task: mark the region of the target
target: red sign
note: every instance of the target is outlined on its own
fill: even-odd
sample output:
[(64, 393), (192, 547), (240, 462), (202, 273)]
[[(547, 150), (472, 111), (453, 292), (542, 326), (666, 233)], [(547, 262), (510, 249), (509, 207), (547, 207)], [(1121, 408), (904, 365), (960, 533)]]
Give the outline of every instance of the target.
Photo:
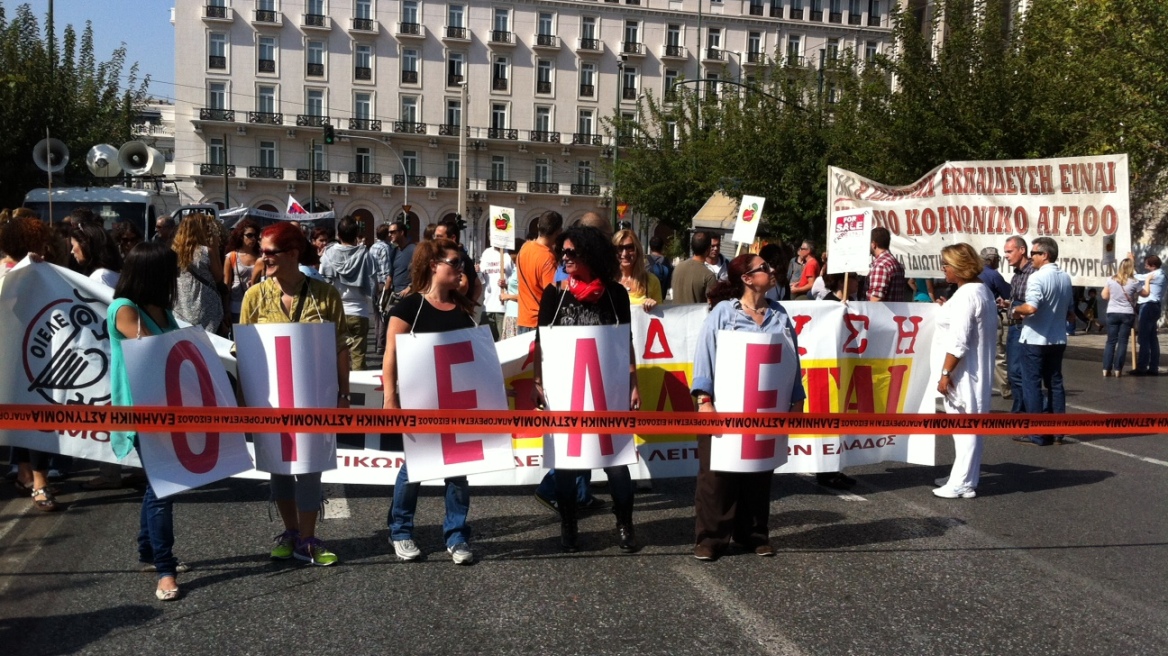
[(616, 208), (617, 208), (618, 216), (621, 220), (624, 218), (629, 208), (629, 203), (625, 202), (618, 202)]

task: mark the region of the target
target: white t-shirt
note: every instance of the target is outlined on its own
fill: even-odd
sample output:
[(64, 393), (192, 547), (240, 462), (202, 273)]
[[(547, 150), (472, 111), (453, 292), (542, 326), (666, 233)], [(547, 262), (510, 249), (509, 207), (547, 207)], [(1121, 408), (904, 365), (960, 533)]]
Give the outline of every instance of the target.
[[(500, 251), (495, 248), (488, 248), (481, 254), (478, 265), (478, 276), (481, 288), (484, 292), (483, 301), (483, 311), (490, 313), (502, 313), (506, 310), (504, 304), (500, 299), (501, 289), (498, 284), (500, 276)], [(513, 263), (509, 254), (504, 251), (502, 255), (502, 265), (504, 277), (509, 277), (513, 269)]]
[(112, 289), (115, 288), (120, 277), (120, 274), (105, 268), (98, 268), (92, 272), (89, 276), (90, 279), (97, 281)]

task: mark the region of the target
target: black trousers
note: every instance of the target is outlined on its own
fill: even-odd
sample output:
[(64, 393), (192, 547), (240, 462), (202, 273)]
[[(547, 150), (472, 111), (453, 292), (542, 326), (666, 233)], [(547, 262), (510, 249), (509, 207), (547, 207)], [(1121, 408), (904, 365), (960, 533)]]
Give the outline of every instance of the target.
[(743, 473), (710, 471), (711, 435), (699, 435), (697, 439), (699, 464), (695, 496), (695, 544), (708, 546), (717, 551), (724, 550), (732, 540), (751, 549), (769, 541), (769, 507), (773, 472)]

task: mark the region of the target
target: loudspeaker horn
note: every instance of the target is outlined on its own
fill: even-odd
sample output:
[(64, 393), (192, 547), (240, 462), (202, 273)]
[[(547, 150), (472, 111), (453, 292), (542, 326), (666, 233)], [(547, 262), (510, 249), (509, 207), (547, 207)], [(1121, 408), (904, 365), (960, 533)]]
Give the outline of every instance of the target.
[(69, 150), (63, 142), (54, 138), (47, 138), (38, 142), (33, 149), (33, 158), (37, 167), (44, 171), (51, 173), (57, 173), (64, 170), (69, 160)]
[(140, 141), (131, 141), (124, 144), (118, 151), (118, 163), (124, 171), (134, 176), (161, 175), (165, 168), (165, 159), (161, 152)]
[(118, 162), (118, 150), (110, 144), (99, 144), (90, 149), (86, 157), (86, 165), (93, 174), (98, 177), (114, 177), (120, 174), (122, 169)]

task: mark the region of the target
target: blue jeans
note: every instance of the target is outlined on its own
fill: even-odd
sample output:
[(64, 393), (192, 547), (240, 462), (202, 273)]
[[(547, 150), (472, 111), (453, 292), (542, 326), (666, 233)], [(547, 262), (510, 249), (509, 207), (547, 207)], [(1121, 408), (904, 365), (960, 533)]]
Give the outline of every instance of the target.
[(1130, 334), (1135, 320), (1135, 314), (1117, 313), (1107, 313), (1106, 318), (1108, 335), (1104, 350), (1103, 365), (1103, 371), (1111, 370), (1122, 371), (1126, 356)]
[[(590, 492), (591, 470), (587, 470), (580, 472), (576, 478), (577, 494), (577, 502), (582, 504), (588, 502), (593, 498)], [(556, 494), (555, 469), (549, 470), (536, 489), (535, 494), (545, 499), (556, 499)]]
[(1138, 332), (1138, 353), (1136, 369), (1154, 373), (1158, 372), (1160, 351), (1156, 328), (1157, 323), (1161, 315), (1161, 302), (1148, 302), (1139, 305)]
[(144, 563), (154, 563), (158, 577), (175, 576), (178, 560), (173, 554), (174, 543), (172, 503), (171, 496), (160, 500), (156, 495), (152, 486), (148, 484), (142, 502), (140, 514), (140, 531), (138, 537), (139, 560)]
[[(1062, 363), (1067, 344), (1037, 345), (1021, 344), (1023, 352), (1023, 388), (1025, 412), (1035, 414), (1043, 413), (1066, 414), (1066, 400), (1062, 372)], [(1030, 437), (1035, 443), (1050, 444), (1054, 437), (1050, 435)]]
[(1006, 348), (1007, 370), (1007, 377), (1012, 393), (1012, 414), (1022, 413), (1024, 407), (1023, 376), (1023, 350), (1020, 341), (1021, 325), (1008, 325)]
[[(464, 542), (469, 542), (470, 528), (467, 523), (470, 503), (469, 485), (466, 476), (445, 479), (445, 517), (443, 525), (445, 545), (449, 548)], [(417, 501), (421, 483), (409, 483), (408, 478), (407, 467), (404, 463), (395, 482), (393, 500), (387, 520), (391, 537), (393, 541), (412, 539)]]
[[(634, 498), (634, 488), (627, 464), (603, 468), (608, 479), (615, 512), (623, 505), (631, 508)], [(586, 473), (590, 474), (590, 470), (554, 470), (555, 491), (558, 504), (561, 509), (570, 506), (575, 507), (579, 476)]]

